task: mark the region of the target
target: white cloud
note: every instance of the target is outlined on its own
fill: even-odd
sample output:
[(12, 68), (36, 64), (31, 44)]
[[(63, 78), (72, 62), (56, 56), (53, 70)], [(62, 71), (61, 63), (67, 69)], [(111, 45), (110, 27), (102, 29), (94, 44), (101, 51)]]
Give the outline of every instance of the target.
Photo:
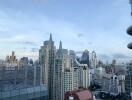
[[(128, 38), (126, 37), (125, 28), (128, 23), (129, 25), (129, 21), (127, 16), (129, 15), (129, 8), (125, 7), (127, 2), (126, 0), (114, 0), (110, 2), (112, 2), (114, 6), (109, 5), (110, 8), (103, 9), (108, 6), (106, 5), (100, 7), (98, 12), (96, 8), (95, 12), (96, 16), (92, 15), (92, 17), (89, 16), (84, 22), (86, 21), (86, 23), (84, 23), (85, 28), (80, 24), (77, 21), (78, 24), (73, 23), (73, 22), (60, 19), (57, 18), (57, 19), (53, 16), (46, 16), (45, 12), (39, 12), (33, 11), (37, 9), (31, 9), (33, 10), (27, 12), (22, 10), (17, 10), (9, 9), (9, 8), (2, 10), (1, 8), (0, 13), (0, 44), (5, 43), (2, 47), (3, 47), (1, 50), (11, 48), (9, 49), (18, 48), (24, 48), (25, 46), (24, 44), (14, 45), (14, 42), (21, 42), (25, 41), (34, 42), (38, 44), (37, 48), (43, 44), (43, 41), (47, 40), (49, 37), (49, 33), (53, 33), (53, 39), (57, 42), (54, 42), (58, 45), (60, 40), (62, 40), (64, 49), (65, 48), (72, 49), (79, 51), (77, 50), (82, 50), (86, 49), (91, 50), (95, 50), (99, 53), (106, 53), (108, 54), (116, 52), (124, 53), (129, 54), (128, 49), (127, 51), (126, 45), (124, 41), (126, 39), (128, 42)], [(27, 56), (32, 56), (30, 49), (35, 47), (31, 47), (26, 46), (28, 49), (26, 53), (30, 55)], [(20, 50), (16, 49), (14, 50), (18, 50), (18, 54), (22, 56), (23, 54), (24, 56), (23, 49)], [(80, 33), (84, 34), (80, 37), (78, 37), (79, 32)], [(81, 16), (80, 12), (76, 12)], [(87, 23), (87, 20), (89, 20), (89, 23)], [(92, 42), (92, 45), (88, 44)], [(77, 16), (72, 16), (75, 17)], [(121, 43), (123, 42), (124, 44)], [(126, 46), (121, 46), (124, 45)], [(8, 52), (10, 51), (5, 51)], [(35, 56), (37, 55), (36, 53)]]
[[(0, 32), (5, 32), (5, 34), (0, 33), (2, 35), (0, 38), (0, 43), (3, 44), (4, 42), (5, 46), (4, 47), (5, 49), (11, 46), (12, 45), (12, 46), (11, 50), (14, 46), (15, 51), (17, 45), (13, 45), (16, 42), (20, 43), (18, 42), (26, 41), (35, 42), (40, 45), (43, 45), (43, 41), (47, 40), (49, 38), (49, 34), (50, 32), (53, 33), (53, 39), (58, 42), (60, 41), (58, 40), (63, 40), (64, 42), (64, 44), (68, 45), (67, 48), (70, 47), (75, 44), (80, 42), (81, 44), (83, 40), (81, 42), (80, 39), (77, 35), (79, 33), (80, 33), (76, 28), (76, 27), (74, 24), (66, 22), (61, 20), (53, 19), (48, 18), (41, 14), (39, 14), (35, 16), (32, 18), (33, 15), (32, 15), (25, 13), (20, 12), (18, 13), (12, 12), (14, 13), (9, 12), (11, 14), (9, 18), (8, 16), (8, 11), (3, 15), (5, 16), (1, 17), (0, 22), (1, 22), (0, 27), (1, 27)], [(18, 48), (19, 46), (21, 49), (25, 45), (19, 44)], [(28, 53), (30, 52), (28, 51), (27, 50), (28, 56), (32, 56), (32, 53)], [(18, 52), (24, 51), (22, 50), (18, 50)], [(22, 53), (18, 53), (19, 55)], [(0, 14), (2, 14), (1, 12)], [(24, 53), (23, 55), (25, 55)]]

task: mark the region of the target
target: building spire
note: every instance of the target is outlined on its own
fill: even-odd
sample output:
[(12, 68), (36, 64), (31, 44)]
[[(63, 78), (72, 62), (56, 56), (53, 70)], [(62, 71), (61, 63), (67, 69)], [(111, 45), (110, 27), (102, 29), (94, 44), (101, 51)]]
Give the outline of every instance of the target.
[(59, 50), (62, 50), (62, 41), (60, 41)]
[(52, 34), (50, 32), (50, 36), (49, 41), (52, 41)]
[(58, 51), (58, 55), (60, 58), (63, 57), (62, 44), (61, 40), (60, 42)]

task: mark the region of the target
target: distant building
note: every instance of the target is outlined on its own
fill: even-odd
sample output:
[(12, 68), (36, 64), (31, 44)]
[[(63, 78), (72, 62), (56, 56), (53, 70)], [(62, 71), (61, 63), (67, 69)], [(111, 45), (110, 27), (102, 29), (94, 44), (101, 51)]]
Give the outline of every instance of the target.
[(78, 89), (79, 85), (79, 68), (76, 63), (75, 61), (76, 57), (75, 51), (71, 50), (69, 50), (69, 61), (70, 65), (68, 66), (70, 66), (70, 70), (72, 73), (72, 79), (73, 81), (72, 86), (72, 90), (77, 89)]
[(62, 46), (62, 42), (60, 42), (60, 45), (58, 50), (57, 51), (55, 58), (55, 93), (54, 91), (55, 95), (55, 100), (64, 100), (64, 93), (68, 91), (70, 91), (74, 89), (78, 89), (79, 84), (78, 75), (79, 71), (78, 73), (78, 69), (75, 63), (75, 52), (71, 50), (70, 49), (69, 53), (67, 49), (63, 49)]
[(118, 92), (121, 93), (125, 93), (126, 92), (125, 89), (125, 75), (118, 75), (119, 84), (118, 88)]
[(115, 58), (112, 62), (112, 73), (116, 73), (116, 65), (117, 67), (116, 62)]
[(80, 87), (87, 88), (90, 86), (90, 81), (89, 76), (90, 78), (89, 70), (87, 65), (84, 64), (80, 66), (80, 71), (79, 69), (80, 73), (79, 77), (80, 75)]
[(88, 68), (89, 66), (89, 51), (87, 50), (85, 50), (82, 55), (80, 63), (83, 64), (87, 64)]
[(111, 94), (117, 95), (123, 93), (125, 93), (125, 76), (123, 75), (119, 75), (107, 74), (105, 73), (101, 76), (103, 77), (99, 80), (96, 80), (96, 82), (100, 82), (101, 88), (102, 86), (102, 91), (109, 92)]
[(15, 53), (16, 52), (12, 51), (12, 55), (10, 56), (6, 56), (6, 61), (5, 59), (6, 63), (6, 66), (12, 68), (17, 66), (18, 67), (19, 66), (19, 62), (15, 55)]
[(127, 75), (125, 77), (125, 89), (126, 93), (130, 95), (130, 94), (132, 91), (132, 63), (130, 63), (127, 68)]
[(24, 57), (20, 59), (19, 62), (19, 66), (24, 66), (29, 64), (29, 62), (28, 57)]
[(102, 79), (102, 78), (106, 72), (105, 70), (106, 69), (101, 66), (97, 67), (94, 71), (95, 72), (94, 79), (99, 80), (97, 79)]
[(91, 69), (92, 68), (96, 68), (97, 64), (97, 59), (96, 52), (94, 51), (92, 51), (90, 62)]
[(77, 65), (79, 69), (78, 68), (79, 74), (79, 87), (81, 87), (88, 88), (90, 85), (90, 71), (87, 64), (82, 64), (80, 63), (76, 60), (75, 60)]

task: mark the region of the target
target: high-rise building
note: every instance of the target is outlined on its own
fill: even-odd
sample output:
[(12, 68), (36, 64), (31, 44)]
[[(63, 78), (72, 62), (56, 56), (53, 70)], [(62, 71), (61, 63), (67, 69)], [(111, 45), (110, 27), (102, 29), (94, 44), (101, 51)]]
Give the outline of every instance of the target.
[(87, 64), (89, 68), (89, 51), (87, 50), (85, 50), (82, 55), (81, 60), (82, 65), (83, 64)]
[(72, 70), (69, 69), (71, 68), (65, 68), (64, 73), (64, 93), (68, 91), (74, 90), (73, 89), (73, 74)]
[(81, 87), (88, 88), (88, 87), (90, 84), (90, 72), (87, 64), (82, 64), (80, 63), (76, 60), (75, 60), (78, 67), (78, 76), (79, 84), (78, 82), (80, 88)]
[[(50, 38), (49, 40), (44, 42), (44, 44), (39, 51), (39, 62), (42, 66), (42, 74), (43, 72), (42, 79), (43, 83), (48, 87), (49, 95), (49, 100), (64, 100), (64, 95), (67, 91), (71, 91), (75, 89), (79, 89), (77, 88), (80, 87), (88, 88), (89, 84), (90, 86), (89, 76), (89, 72), (88, 68), (89, 62), (89, 51), (85, 50), (82, 56), (81, 61), (82, 61), (81, 63), (76, 60), (76, 55), (74, 51), (72, 50), (63, 49), (62, 46), (62, 42), (60, 42), (59, 48), (57, 51), (55, 48), (53, 40), (52, 42), (52, 37), (50, 34)], [(80, 64), (83, 63), (85, 64)]]
[(10, 67), (11, 68), (15, 66), (17, 66), (18, 68), (19, 63), (17, 57), (16, 59), (15, 52), (13, 50), (11, 56), (6, 56), (6, 66)]
[(69, 50), (69, 53), (67, 49), (62, 49), (62, 42), (60, 42), (60, 45), (58, 50), (57, 51), (55, 59), (55, 100), (64, 100), (64, 95), (67, 91), (71, 91), (75, 89), (78, 89), (79, 85), (79, 73), (78, 66), (76, 66), (75, 59), (76, 56), (74, 51), (73, 50)]
[(79, 68), (76, 63), (75, 61), (76, 57), (76, 55), (74, 51), (73, 50), (69, 50), (69, 60), (70, 66), (69, 64), (70, 68), (70, 69), (72, 73), (72, 79), (73, 81), (72, 86), (73, 84), (72, 91), (74, 89), (78, 89), (79, 85)]
[(90, 84), (90, 76), (89, 69), (87, 65), (88, 64), (80, 64), (79, 68), (80, 66), (79, 71), (79, 86), (84, 88), (88, 88)]
[(126, 93), (130, 95), (130, 94), (132, 91), (132, 63), (130, 63), (127, 67), (127, 75), (125, 77), (125, 89)]
[(91, 65), (92, 68), (96, 68), (97, 64), (97, 59), (96, 52), (94, 51), (92, 51), (91, 58), (91, 63), (90, 61)]
[(116, 73), (116, 61), (115, 58), (112, 62), (112, 73)]
[(64, 67), (66, 67), (67, 63), (67, 54), (64, 54), (65, 50), (64, 52), (64, 49), (62, 49), (62, 42), (60, 42), (59, 49), (57, 51), (55, 59), (55, 99), (53, 100), (63, 100), (64, 95), (63, 97), (64, 93), (63, 90), (64, 92), (63, 88), (64, 90), (63, 86), (64, 87), (63, 85), (64, 73)]
[[(65, 69), (64, 76), (64, 91), (65, 89), (64, 93), (68, 91), (75, 90), (73, 89), (78, 89), (79, 85), (79, 75), (78, 77), (79, 73), (79, 72), (77, 68), (72, 68), (69, 70)], [(67, 87), (68, 87), (68, 88), (67, 89)]]
[(77, 65), (75, 63), (75, 65), (72, 70), (73, 76), (73, 89), (78, 89), (79, 85), (80, 87), (79, 82), (79, 69)]
[(39, 51), (39, 60), (41, 65), (42, 63), (43, 68), (42, 66), (43, 79), (43, 83), (48, 87), (49, 95), (49, 100), (54, 100), (53, 98), (54, 92), (53, 94), (54, 90), (54, 66), (55, 54), (55, 50), (54, 41), (52, 40), (52, 36), (50, 33), (50, 37), (49, 40), (44, 42), (44, 44)]
[(24, 57), (20, 59), (19, 62), (19, 66), (21, 67), (27, 65), (29, 62), (28, 57)]

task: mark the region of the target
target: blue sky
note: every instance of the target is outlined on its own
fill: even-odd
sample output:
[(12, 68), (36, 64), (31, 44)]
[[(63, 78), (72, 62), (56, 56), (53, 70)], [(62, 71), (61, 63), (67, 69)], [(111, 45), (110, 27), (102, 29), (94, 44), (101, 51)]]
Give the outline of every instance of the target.
[(126, 32), (127, 27), (131, 24), (129, 0), (0, 0), (0, 58), (3, 58), (13, 50), (16, 51), (17, 56), (20, 57), (24, 56), (28, 56), (35, 59), (38, 55), (38, 50), (45, 40), (49, 39), (49, 34), (52, 33), (55, 43), (57, 47), (60, 40), (63, 42), (63, 47), (68, 49), (72, 49), (76, 51), (81, 51), (87, 49), (90, 51), (95, 50), (101, 59), (108, 59), (115, 58), (118, 60), (122, 59), (125, 60), (131, 60), (132, 55), (132, 51), (126, 48), (128, 43), (132, 41), (132, 37), (128, 36)]

